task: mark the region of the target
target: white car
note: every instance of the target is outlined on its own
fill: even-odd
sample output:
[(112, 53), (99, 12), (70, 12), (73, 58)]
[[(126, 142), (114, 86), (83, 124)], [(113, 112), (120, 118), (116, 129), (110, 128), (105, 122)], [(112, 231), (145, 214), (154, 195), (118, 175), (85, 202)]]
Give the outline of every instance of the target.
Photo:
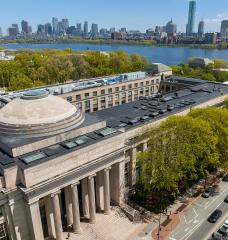
[(228, 232), (228, 219), (227, 219), (218, 231), (219, 232), (222, 234), (227, 234)]

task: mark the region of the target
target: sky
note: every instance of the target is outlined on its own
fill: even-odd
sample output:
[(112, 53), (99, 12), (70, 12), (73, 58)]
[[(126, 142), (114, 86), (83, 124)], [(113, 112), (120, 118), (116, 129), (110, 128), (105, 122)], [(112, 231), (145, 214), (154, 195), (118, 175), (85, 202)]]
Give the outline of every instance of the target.
[[(43, 23), (51, 22), (51, 18), (54, 16), (60, 19), (64, 18), (68, 18), (71, 26), (79, 22), (83, 22), (87, 20), (89, 24), (93, 23), (97, 23), (100, 28), (105, 28), (116, 27), (117, 30), (122, 27), (126, 27), (129, 30), (139, 30), (144, 31), (149, 28), (155, 28), (156, 25), (164, 25), (172, 18), (175, 23), (177, 23), (178, 31), (185, 31), (186, 27), (188, 12), (188, 0), (79, 0), (6, 0), (2, 0), (0, 6), (1, 11), (0, 18), (0, 26), (5, 34), (7, 29), (12, 23), (16, 23), (20, 24), (21, 20), (27, 20), (35, 31), (38, 23), (45, 24)], [(219, 31), (221, 22), (224, 19), (228, 19), (228, 0), (197, 0), (196, 20), (195, 29), (197, 31), (198, 23), (203, 17), (206, 23), (205, 30), (208, 32), (215, 31)]]

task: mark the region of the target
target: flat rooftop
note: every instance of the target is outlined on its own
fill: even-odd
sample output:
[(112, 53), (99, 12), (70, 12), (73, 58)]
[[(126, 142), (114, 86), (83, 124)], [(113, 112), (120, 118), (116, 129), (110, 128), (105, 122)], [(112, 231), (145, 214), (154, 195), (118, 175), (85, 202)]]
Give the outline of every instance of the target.
[(84, 115), (86, 120), (85, 124), (89, 124), (93, 121), (107, 121), (107, 128), (97, 130), (67, 141), (61, 142), (52, 146), (15, 158), (10, 157), (9, 155), (0, 150), (0, 164), (4, 167), (17, 163), (23, 168), (26, 168), (34, 165), (68, 153), (103, 140), (122, 133), (120, 130), (124, 128), (127, 131), (133, 128), (138, 127), (150, 122), (154, 122), (165, 117), (170, 116), (174, 114), (207, 101), (217, 98), (225, 94), (228, 94), (228, 85), (210, 82), (204, 82), (206, 83), (194, 86), (175, 92), (161, 96), (153, 97), (152, 96), (146, 97), (140, 97), (140, 100), (124, 104), (111, 108)]

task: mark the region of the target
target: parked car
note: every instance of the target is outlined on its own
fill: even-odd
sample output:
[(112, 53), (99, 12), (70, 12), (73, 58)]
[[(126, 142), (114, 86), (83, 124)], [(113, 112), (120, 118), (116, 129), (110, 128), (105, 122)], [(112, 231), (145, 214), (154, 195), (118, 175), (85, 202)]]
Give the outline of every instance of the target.
[(216, 209), (208, 218), (208, 222), (213, 223), (214, 223), (221, 217), (222, 213), (222, 211), (218, 209)]
[(208, 188), (203, 192), (201, 196), (205, 198), (208, 198), (214, 194), (215, 190), (215, 188), (214, 187), (210, 187)]
[(218, 231), (220, 233), (224, 235), (228, 233), (228, 219), (227, 219)]
[(225, 203), (228, 203), (228, 194), (224, 200)]
[(226, 174), (223, 178), (222, 180), (225, 182), (228, 182), (228, 174)]
[(223, 240), (223, 236), (219, 233), (215, 232), (217, 233), (213, 233), (211, 239), (212, 240)]

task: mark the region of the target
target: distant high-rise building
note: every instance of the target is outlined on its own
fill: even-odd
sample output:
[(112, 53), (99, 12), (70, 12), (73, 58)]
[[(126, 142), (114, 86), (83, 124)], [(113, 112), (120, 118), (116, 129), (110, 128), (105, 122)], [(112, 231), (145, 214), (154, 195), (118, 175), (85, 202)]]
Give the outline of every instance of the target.
[(65, 19), (62, 19), (62, 23), (64, 30), (65, 32), (68, 27), (69, 29), (69, 21), (66, 17)]
[(86, 21), (85, 20), (83, 29), (84, 35), (85, 36), (89, 35), (88, 34), (88, 22)]
[(221, 37), (224, 38), (228, 38), (228, 20), (223, 20), (221, 23)]
[(113, 26), (111, 29), (110, 27), (110, 32), (111, 34), (115, 32), (115, 28)]
[(53, 34), (58, 34), (57, 29), (58, 31), (58, 18), (54, 17), (52, 19), (52, 28)]
[(124, 27), (120, 29), (120, 32), (125, 33), (127, 32), (127, 29)]
[(19, 28), (18, 24), (12, 24), (12, 27), (15, 28), (16, 28), (16, 33), (18, 36), (19, 32)]
[(45, 35), (49, 35), (48, 36), (52, 35), (53, 31), (51, 23), (46, 23), (44, 26)]
[(205, 24), (203, 20), (202, 19), (199, 23), (198, 28), (198, 35), (202, 37), (204, 34)]
[(105, 36), (107, 33), (107, 29), (105, 28), (101, 28), (100, 30), (100, 34), (101, 36)]
[(96, 37), (98, 34), (98, 24), (92, 24), (91, 27), (91, 35), (92, 37)]
[(177, 30), (177, 25), (173, 22), (172, 18), (171, 21), (169, 21), (166, 25), (166, 31), (164, 32), (166, 32), (168, 36), (174, 36), (176, 34)]
[(63, 24), (62, 20), (61, 22), (58, 22), (57, 29), (58, 34), (63, 35), (65, 33), (65, 29), (63, 25)]
[(0, 37), (2, 37), (3, 36), (2, 29), (0, 26)]
[(217, 33), (206, 33), (205, 36), (205, 40), (204, 40), (206, 44), (216, 44), (217, 42)]
[(82, 33), (82, 24), (81, 23), (77, 23), (76, 25), (76, 29), (77, 35), (81, 35)]
[(186, 28), (186, 34), (189, 36), (191, 36), (194, 32), (195, 19), (196, 7), (196, 1), (190, 1), (189, 4), (188, 22)]
[(28, 34), (32, 34), (32, 26), (29, 26), (28, 29)]
[(41, 36), (45, 35), (45, 29), (44, 25), (40, 24), (38, 24), (37, 27), (37, 34)]
[(8, 29), (8, 33), (9, 37), (16, 37), (18, 35), (17, 30), (15, 27), (9, 27)]
[(23, 20), (22, 20), (21, 24), (22, 34), (29, 34), (29, 23), (27, 21)]

